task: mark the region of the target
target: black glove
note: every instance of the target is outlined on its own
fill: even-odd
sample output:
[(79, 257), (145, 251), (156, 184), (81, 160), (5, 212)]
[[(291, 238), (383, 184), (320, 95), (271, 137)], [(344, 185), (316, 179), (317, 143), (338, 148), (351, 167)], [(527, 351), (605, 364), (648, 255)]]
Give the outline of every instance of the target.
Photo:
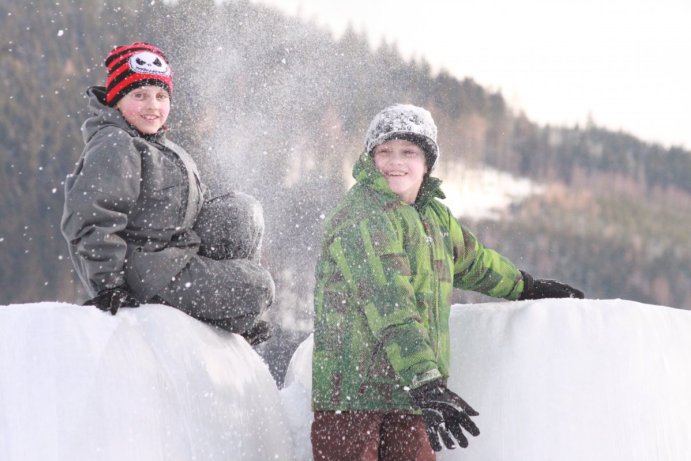
[(416, 406), (421, 409), (426, 423), (429, 441), (434, 451), (441, 451), (442, 446), (439, 440), (440, 436), (447, 449), (454, 449), (457, 444), (464, 448), (468, 446), (468, 440), (461, 430), (463, 428), (475, 437), (481, 433), (470, 417), (480, 415), (475, 410), (456, 394), (448, 389), (440, 378), (410, 391), (411, 398)]
[(99, 292), (97, 296), (85, 302), (83, 305), (92, 305), (104, 311), (110, 311), (112, 315), (116, 314), (119, 308), (124, 307), (140, 307), (140, 302), (132, 296), (125, 287), (116, 287), (114, 288), (106, 289)]
[(252, 347), (266, 341), (272, 337), (273, 331), (271, 325), (267, 322), (263, 320), (257, 320), (251, 328), (247, 331), (241, 334), (249, 343)]
[(521, 270), (524, 283), (524, 288), (522, 293), (518, 299), (521, 300), (532, 299), (555, 298), (574, 298), (583, 299), (585, 294), (581, 291), (566, 284), (553, 280), (534, 279), (531, 275)]

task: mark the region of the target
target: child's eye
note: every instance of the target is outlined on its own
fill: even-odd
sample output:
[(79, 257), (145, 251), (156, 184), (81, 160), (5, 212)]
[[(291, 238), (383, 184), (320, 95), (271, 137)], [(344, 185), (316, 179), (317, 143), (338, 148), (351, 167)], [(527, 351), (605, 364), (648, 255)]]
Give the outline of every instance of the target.
[(168, 94), (166, 93), (159, 93), (157, 96), (158, 99), (161, 100), (165, 100), (169, 98)]

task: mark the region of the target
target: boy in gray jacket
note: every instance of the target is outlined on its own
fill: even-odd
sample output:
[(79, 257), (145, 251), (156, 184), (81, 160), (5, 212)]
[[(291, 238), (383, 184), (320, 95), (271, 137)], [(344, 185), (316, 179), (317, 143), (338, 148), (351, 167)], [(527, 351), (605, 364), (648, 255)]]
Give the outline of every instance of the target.
[(200, 320), (246, 336), (250, 342), (259, 342), (267, 337), (269, 325), (256, 319), (272, 303), (275, 289), (272, 277), (258, 262), (264, 224), (260, 203), (246, 194), (233, 193), (207, 199), (195, 162), (184, 149), (167, 139), (166, 126), (173, 86), (171, 69), (164, 54), (155, 46), (143, 42), (114, 48), (105, 61), (108, 72), (106, 87), (92, 87), (88, 89), (90, 115), (82, 126), (85, 147), (74, 172), (66, 178), (64, 211), (61, 226), (76, 271), (92, 299), (85, 302), (115, 315), (120, 307), (135, 307), (144, 302), (162, 303), (175, 307)]

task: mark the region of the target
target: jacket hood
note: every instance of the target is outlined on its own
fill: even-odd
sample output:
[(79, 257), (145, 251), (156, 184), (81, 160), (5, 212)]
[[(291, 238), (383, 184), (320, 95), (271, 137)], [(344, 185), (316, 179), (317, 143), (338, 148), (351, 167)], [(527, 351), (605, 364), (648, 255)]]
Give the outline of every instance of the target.
[(158, 133), (151, 135), (144, 135), (127, 123), (123, 116), (117, 109), (106, 104), (106, 87), (94, 86), (87, 89), (86, 93), (88, 98), (88, 103), (87, 108), (89, 116), (82, 125), (81, 130), (85, 144), (92, 138), (97, 131), (107, 126), (111, 126), (119, 128), (125, 131), (133, 137), (137, 136), (146, 138), (150, 140), (162, 142), (164, 140), (166, 128), (162, 128)]
[[(400, 199), (390, 188), (386, 179), (377, 169), (374, 163), (373, 157), (364, 151), (360, 156), (353, 168), (353, 176), (358, 184), (371, 188), (381, 193), (393, 201), (399, 202)], [(437, 198), (444, 199), (445, 195), (440, 187), (442, 182), (440, 179), (426, 175), (423, 179), (422, 184), (414, 205), (418, 209), (424, 208), (432, 199)]]

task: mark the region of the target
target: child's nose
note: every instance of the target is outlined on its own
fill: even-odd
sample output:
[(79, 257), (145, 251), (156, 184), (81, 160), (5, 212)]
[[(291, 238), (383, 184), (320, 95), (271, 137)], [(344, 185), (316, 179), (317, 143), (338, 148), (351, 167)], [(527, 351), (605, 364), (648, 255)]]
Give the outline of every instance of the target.
[(405, 158), (403, 154), (398, 153), (394, 153), (394, 154), (392, 157), (392, 161), (395, 163), (403, 163)]
[(147, 107), (152, 108), (156, 108), (156, 109), (160, 107), (162, 103), (162, 101), (160, 101), (156, 98), (148, 98), (147, 103)]

